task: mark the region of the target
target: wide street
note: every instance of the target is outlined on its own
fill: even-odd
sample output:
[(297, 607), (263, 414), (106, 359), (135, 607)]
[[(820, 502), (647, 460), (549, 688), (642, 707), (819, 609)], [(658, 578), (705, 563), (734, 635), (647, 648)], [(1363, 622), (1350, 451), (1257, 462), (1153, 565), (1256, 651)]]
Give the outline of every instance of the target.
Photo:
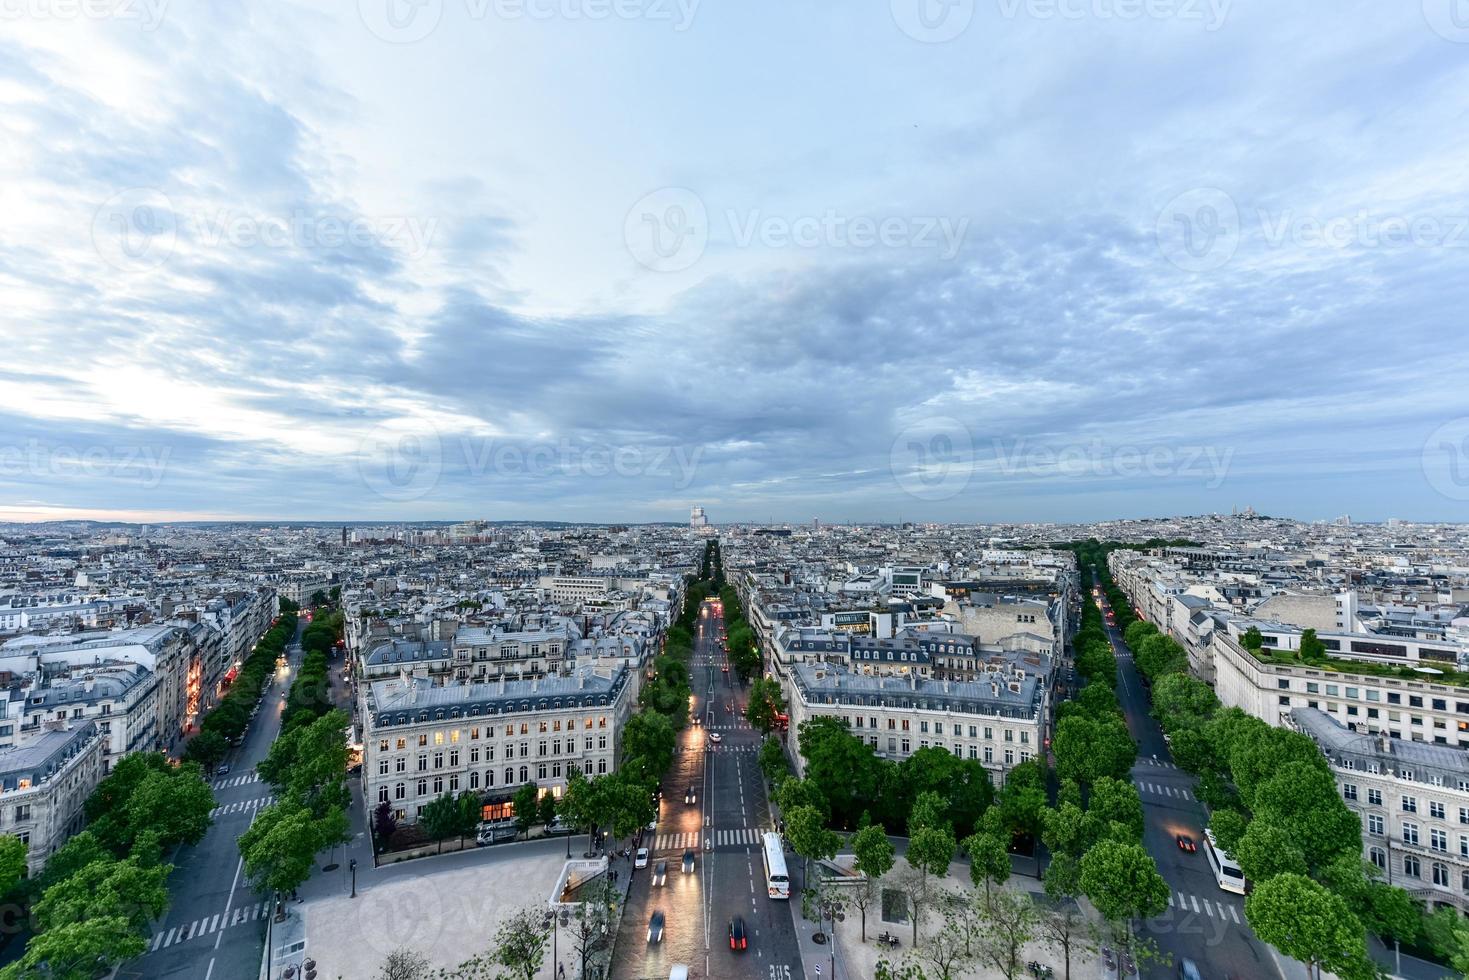
[[(1304, 967), (1278, 955), (1255, 937), (1244, 917), (1244, 897), (1219, 888), (1201, 844), (1207, 820), (1205, 809), (1193, 794), (1194, 777), (1173, 765), (1160, 728), (1150, 715), (1150, 697), (1118, 629), (1103, 624), (1118, 660), (1118, 697), (1139, 751), (1132, 775), (1142, 801), (1145, 818), (1145, 845), (1171, 889), (1170, 905), (1162, 916), (1144, 921), (1143, 932), (1155, 940), (1162, 951), (1172, 954), (1173, 964), (1146, 971), (1151, 975), (1177, 977), (1177, 964), (1182, 956), (1194, 960), (1205, 976), (1304, 978)], [(1177, 834), (1188, 834), (1200, 847), (1196, 853), (1181, 852), (1176, 842)], [(1105, 598), (1087, 599), (1098, 603), (1105, 615), (1109, 612)]]
[[(761, 737), (743, 718), (743, 700), (718, 641), (723, 613), (717, 601), (705, 603), (701, 610), (690, 669), (697, 725), (690, 724), (679, 736), (679, 752), (665, 780), (656, 831), (643, 837), (652, 850), (650, 868), (635, 870), (612, 969), (613, 980), (667, 977), (673, 964), (689, 965), (694, 975), (715, 978), (780, 978), (802, 976), (791, 902), (767, 898), (759, 835), (773, 828), (757, 758)], [(731, 951), (727, 932), (734, 916), (742, 916), (748, 932), (748, 950)], [(654, 910), (665, 913), (665, 933), (661, 943), (648, 943), (648, 921)], [(681, 860), (686, 849), (694, 852), (694, 872), (685, 875)], [(653, 873), (660, 862), (667, 862), (666, 883), (655, 886)], [(694, 789), (695, 801), (684, 803), (688, 789)]]
[(269, 903), (247, 886), (236, 840), (247, 829), (257, 812), (272, 800), (270, 787), (259, 780), (253, 767), (265, 757), (280, 728), (283, 699), (302, 656), (298, 642), (307, 620), (300, 618), (295, 639), (288, 645), (288, 666), (276, 671), (264, 694), (264, 703), (241, 743), (225, 760), (231, 772), (210, 779), (216, 803), (210, 828), (198, 845), (182, 847), (170, 858), (175, 867), (169, 879), (170, 906), (154, 929), (147, 953), (119, 967), (116, 977), (155, 980), (258, 980)]

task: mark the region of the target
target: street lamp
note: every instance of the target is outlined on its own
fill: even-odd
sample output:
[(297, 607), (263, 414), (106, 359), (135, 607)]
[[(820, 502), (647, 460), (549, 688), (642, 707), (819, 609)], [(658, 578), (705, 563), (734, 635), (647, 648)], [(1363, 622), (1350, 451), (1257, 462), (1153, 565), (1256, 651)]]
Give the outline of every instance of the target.
[(355, 858), (349, 860), (349, 869), (351, 873), (351, 893), (350, 898), (356, 898), (355, 877), (357, 866), (357, 861)]

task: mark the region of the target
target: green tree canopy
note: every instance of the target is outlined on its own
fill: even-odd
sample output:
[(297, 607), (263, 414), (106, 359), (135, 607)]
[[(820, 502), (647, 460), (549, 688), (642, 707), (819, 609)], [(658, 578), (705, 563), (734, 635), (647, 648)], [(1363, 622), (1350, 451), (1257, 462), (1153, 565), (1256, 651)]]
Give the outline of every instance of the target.
[(1112, 840), (1103, 840), (1086, 852), (1080, 863), (1080, 882), (1082, 890), (1106, 919), (1115, 922), (1127, 922), (1135, 918), (1159, 915), (1166, 906), (1171, 890), (1157, 870), (1154, 860), (1140, 844), (1122, 843)]
[(1364, 930), (1343, 899), (1316, 882), (1302, 875), (1285, 873), (1257, 883), (1245, 902), (1246, 917), (1258, 936), (1285, 954), (1315, 967), (1319, 965), (1335, 972), (1350, 968), (1366, 957)]

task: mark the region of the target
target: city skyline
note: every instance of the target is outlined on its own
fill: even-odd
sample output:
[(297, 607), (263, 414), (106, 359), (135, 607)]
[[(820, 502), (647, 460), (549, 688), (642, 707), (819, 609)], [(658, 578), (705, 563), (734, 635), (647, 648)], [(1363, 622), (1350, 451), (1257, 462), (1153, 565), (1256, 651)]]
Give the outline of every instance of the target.
[(1275, 10), (1244, 3), (1085, 4), (949, 4), (935, 20), (904, 0), (838, 18), (815, 10), (647, 1), (616, 6), (425, 3), (394, 19), (366, 0), (352, 9), (307, 3), (228, 12), (149, 2), (68, 16), (37, 7), (8, 18), (0, 76), (15, 156), (7, 167), (5, 255), (9, 354), (0, 391), (0, 517), (447, 519), (462, 516), (676, 521), (693, 501), (727, 520), (1061, 520), (1256, 509), (1306, 519), (1462, 519), (1469, 496), (1469, 352), (1455, 330), (1466, 303), (1461, 111), (1467, 37), (1436, 3)]

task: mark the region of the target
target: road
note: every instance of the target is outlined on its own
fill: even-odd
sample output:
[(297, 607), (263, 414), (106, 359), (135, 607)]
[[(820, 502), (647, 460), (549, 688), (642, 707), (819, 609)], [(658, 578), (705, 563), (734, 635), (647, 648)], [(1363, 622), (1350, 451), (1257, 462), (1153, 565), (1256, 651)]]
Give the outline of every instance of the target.
[(256, 777), (253, 767), (265, 757), (280, 728), (283, 703), (281, 695), (287, 691), (302, 657), (298, 642), (307, 620), (301, 617), (295, 638), (288, 648), (288, 666), (276, 671), (264, 694), (264, 702), (240, 746), (225, 760), (231, 771), (210, 781), (216, 802), (212, 825), (199, 845), (181, 847), (171, 859), (175, 867), (169, 878), (171, 905), (150, 936), (148, 952), (118, 968), (116, 977), (166, 980), (258, 980), (269, 904), (245, 882), (236, 840), (248, 828), (256, 813), (272, 799), (271, 788)]
[[(1171, 889), (1170, 906), (1162, 916), (1144, 921), (1143, 932), (1154, 939), (1161, 950), (1171, 954), (1175, 965), (1154, 967), (1148, 975), (1176, 977), (1179, 958), (1193, 959), (1205, 977), (1283, 977), (1290, 980), (1305, 976), (1303, 966), (1278, 956), (1254, 935), (1244, 918), (1243, 896), (1221, 890), (1202, 848), (1202, 832), (1207, 823), (1205, 808), (1194, 795), (1194, 777), (1173, 765), (1160, 728), (1150, 716), (1150, 697), (1119, 630), (1103, 623), (1118, 660), (1118, 697), (1140, 754), (1131, 774), (1142, 801), (1145, 818), (1145, 845)], [(1197, 853), (1185, 853), (1178, 848), (1176, 838), (1183, 832), (1200, 844)], [(1096, 600), (1106, 617), (1108, 607), (1104, 596)]]
[[(612, 970), (614, 980), (667, 977), (673, 964), (690, 965), (693, 977), (779, 979), (802, 976), (791, 902), (767, 899), (759, 835), (773, 827), (757, 759), (760, 737), (743, 718), (741, 691), (724, 668), (728, 665), (718, 641), (723, 619), (718, 602), (706, 602), (700, 612), (691, 666), (694, 712), (701, 721), (680, 733), (678, 755), (662, 785), (664, 795), (655, 832), (651, 836), (651, 867), (634, 873)], [(728, 925), (735, 915), (743, 916), (748, 933), (748, 950), (730, 951)], [(660, 944), (647, 942), (647, 922), (655, 909), (665, 914), (665, 936)], [(681, 860), (686, 848), (695, 851), (694, 873), (683, 874)], [(666, 860), (667, 883), (654, 886), (652, 871)], [(688, 789), (695, 789), (695, 802), (684, 803)]]

